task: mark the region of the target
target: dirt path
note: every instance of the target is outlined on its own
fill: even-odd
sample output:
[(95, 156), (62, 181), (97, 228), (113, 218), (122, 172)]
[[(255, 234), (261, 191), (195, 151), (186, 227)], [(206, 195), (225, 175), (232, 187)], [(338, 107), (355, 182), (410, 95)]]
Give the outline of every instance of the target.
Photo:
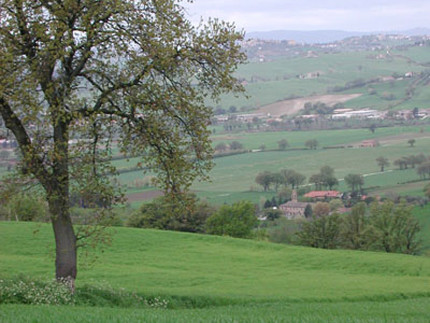
[(255, 112), (260, 113), (269, 114), (274, 117), (279, 117), (283, 115), (288, 115), (288, 116), (296, 114), (304, 108), (305, 103), (309, 102), (314, 103), (320, 102), (324, 103), (328, 105), (333, 105), (337, 103), (343, 103), (358, 97), (363, 94), (345, 94), (343, 95), (325, 95), (308, 97), (295, 99), (285, 100), (261, 107)]

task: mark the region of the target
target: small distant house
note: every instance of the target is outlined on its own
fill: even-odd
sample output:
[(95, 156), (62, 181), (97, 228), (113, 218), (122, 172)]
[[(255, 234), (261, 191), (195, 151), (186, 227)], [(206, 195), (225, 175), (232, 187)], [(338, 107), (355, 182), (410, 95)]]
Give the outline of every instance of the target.
[(332, 190), (330, 191), (312, 191), (305, 194), (304, 197), (316, 199), (336, 198), (340, 198), (341, 197), (341, 193), (337, 191)]
[(366, 140), (362, 141), (359, 145), (359, 147), (364, 148), (372, 147), (376, 147), (378, 144), (379, 143), (375, 140)]
[(279, 208), (288, 219), (293, 219), (304, 218), (305, 210), (306, 207), (309, 203), (298, 202), (297, 197), (297, 192), (294, 190), (292, 193), (292, 200), (279, 206)]

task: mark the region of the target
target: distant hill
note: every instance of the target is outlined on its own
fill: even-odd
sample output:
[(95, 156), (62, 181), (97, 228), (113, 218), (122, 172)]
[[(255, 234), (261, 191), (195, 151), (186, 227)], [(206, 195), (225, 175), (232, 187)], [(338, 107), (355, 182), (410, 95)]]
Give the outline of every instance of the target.
[(360, 32), (336, 30), (301, 31), (287, 30), (281, 30), (261, 32), (251, 32), (246, 34), (246, 39), (254, 38), (266, 40), (293, 40), (300, 42), (312, 44), (319, 43), (326, 43), (338, 41), (349, 37), (360, 36), (375, 34), (399, 34), (408, 36), (421, 35), (430, 35), (430, 29), (426, 28), (416, 28), (411, 30), (399, 31), (386, 31), (364, 32)]

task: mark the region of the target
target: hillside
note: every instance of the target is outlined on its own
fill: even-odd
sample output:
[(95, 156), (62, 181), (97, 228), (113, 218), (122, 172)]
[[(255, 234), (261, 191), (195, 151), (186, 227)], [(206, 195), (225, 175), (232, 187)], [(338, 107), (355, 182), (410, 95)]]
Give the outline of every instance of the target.
[[(98, 254), (98, 260), (92, 268), (79, 270), (78, 285), (95, 281), (106, 281), (115, 287), (155, 295), (185, 296), (236, 299), (247, 301), (280, 300), (362, 300), (384, 297), (388, 298), (430, 296), (430, 258), (367, 252), (331, 251), (220, 237), (161, 231), (121, 228), (116, 228), (112, 245), (102, 254)], [(0, 225), (0, 271), (5, 277), (23, 273), (28, 275), (48, 277), (53, 274), (52, 261), (47, 261), (48, 257), (46, 246), (52, 244), (52, 234), (50, 225), (27, 223), (2, 223)]]
[(418, 37), (394, 36), (378, 36), (354, 37), (331, 43), (314, 45), (293, 43), (285, 41), (269, 41), (255, 40), (244, 43), (243, 47), (248, 56), (249, 63), (240, 67), (236, 74), (245, 86), (248, 97), (224, 96), (220, 104), (212, 104), (217, 108), (227, 109), (234, 105), (238, 110), (251, 110), (288, 99), (300, 98), (307, 99), (317, 95), (336, 94), (363, 94), (359, 97), (344, 104), (348, 107), (355, 108), (371, 107), (382, 110), (393, 110), (418, 108), (427, 108), (430, 95), (428, 88), (428, 76), (430, 43), (427, 36)]
[[(186, 323), (203, 322), (273, 322), (330, 322), (383, 323), (392, 322), (425, 323), (430, 317), (430, 258), (391, 254), (334, 250), (330, 251), (221, 237), (161, 231), (124, 228), (116, 228), (111, 246), (103, 253), (97, 253), (97, 260), (93, 266), (86, 266), (87, 262), (81, 258), (77, 288), (90, 284), (106, 285), (147, 296), (156, 296), (169, 302), (180, 298), (182, 305), (168, 310), (137, 308), (124, 308), (57, 306), (0, 305), (0, 322), (28, 323), (80, 322), (182, 322)], [(53, 260), (48, 251), (52, 245), (52, 228), (45, 224), (0, 222), (0, 270), (2, 279), (22, 273), (36, 277), (53, 277)]]

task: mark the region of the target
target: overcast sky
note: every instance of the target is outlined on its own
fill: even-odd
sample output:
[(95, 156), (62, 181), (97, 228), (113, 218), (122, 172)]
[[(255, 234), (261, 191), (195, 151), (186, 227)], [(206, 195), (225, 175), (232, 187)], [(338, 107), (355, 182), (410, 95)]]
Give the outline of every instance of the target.
[(335, 30), (358, 31), (379, 31), (402, 30), (420, 27), (430, 28), (430, 0), (264, 0), (260, 1), (252, 0), (194, 0), (193, 4), (187, 5), (191, 20), (197, 22), (201, 16), (206, 17), (217, 17), (228, 21), (235, 22), (237, 27), (244, 28), (246, 32), (277, 30)]

